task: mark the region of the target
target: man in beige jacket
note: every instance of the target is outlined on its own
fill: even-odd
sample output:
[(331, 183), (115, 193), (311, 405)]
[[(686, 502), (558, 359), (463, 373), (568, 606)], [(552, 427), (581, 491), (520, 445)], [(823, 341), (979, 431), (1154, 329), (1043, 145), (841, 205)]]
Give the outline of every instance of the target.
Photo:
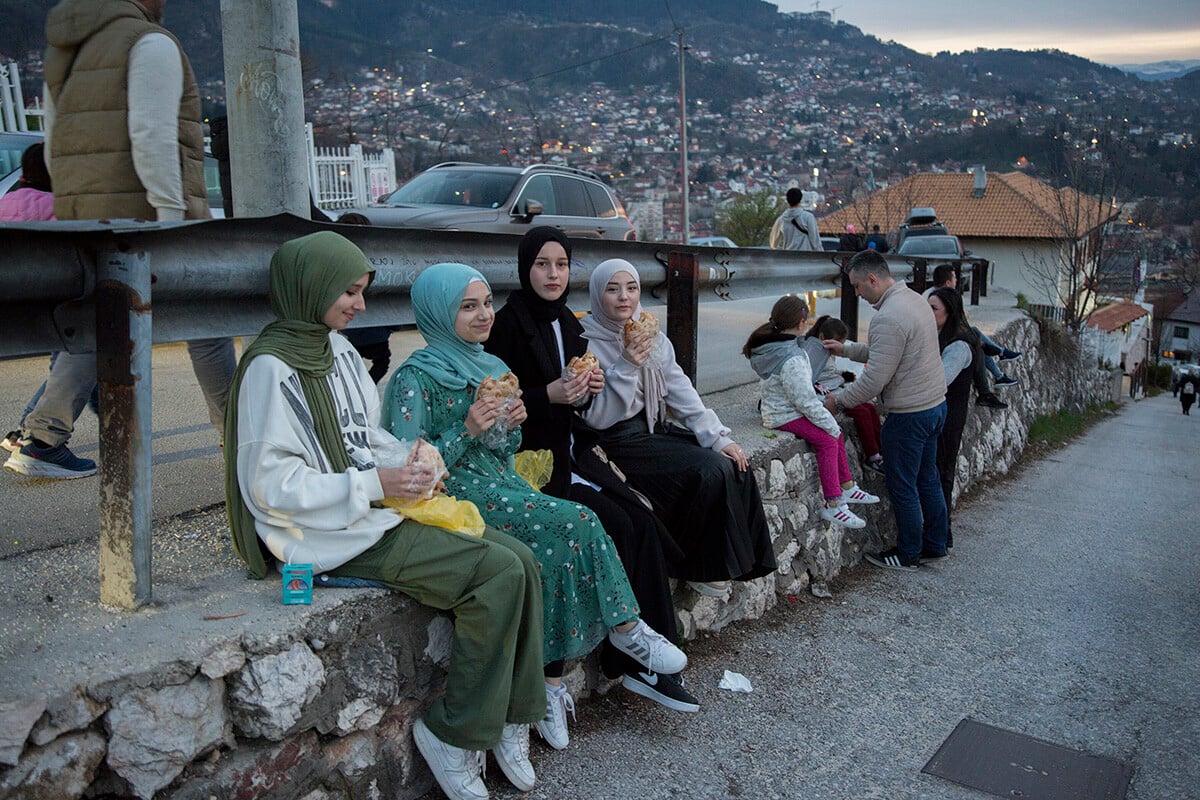
[(936, 464), (937, 440), (946, 419), (946, 386), (935, 321), (929, 307), (921, 296), (893, 278), (884, 257), (874, 251), (865, 249), (851, 259), (846, 270), (856, 294), (869, 302), (877, 310), (869, 326), (867, 343), (825, 341), (827, 351), (869, 364), (859, 379), (826, 398), (826, 407), (835, 412), (880, 397), (880, 410), (887, 414), (880, 433), (886, 483), (891, 497), (898, 530), (896, 546), (877, 555), (867, 554), (866, 559), (879, 567), (914, 572), (922, 559), (938, 559), (946, 556), (948, 514)]

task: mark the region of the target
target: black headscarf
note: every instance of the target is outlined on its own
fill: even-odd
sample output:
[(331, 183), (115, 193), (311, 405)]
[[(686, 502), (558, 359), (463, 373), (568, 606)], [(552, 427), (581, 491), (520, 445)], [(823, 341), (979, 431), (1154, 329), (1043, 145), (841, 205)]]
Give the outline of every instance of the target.
[(531, 229), (523, 236), (518, 249), (518, 276), (522, 288), (513, 294), (520, 294), (525, 306), (534, 320), (541, 322), (550, 322), (560, 317), (565, 308), (570, 289), (568, 281), (561, 296), (556, 301), (548, 301), (542, 298), (533, 290), (530, 279), (532, 265), (545, 244), (552, 241), (559, 243), (564, 249), (569, 261), (573, 252), (569, 240), (559, 229), (549, 226), (540, 226)]

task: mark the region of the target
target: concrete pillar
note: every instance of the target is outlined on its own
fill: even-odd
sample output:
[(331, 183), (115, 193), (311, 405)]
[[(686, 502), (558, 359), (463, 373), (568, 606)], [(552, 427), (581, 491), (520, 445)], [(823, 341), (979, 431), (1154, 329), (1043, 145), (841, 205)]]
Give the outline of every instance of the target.
[(295, 0), (221, 0), (221, 11), (234, 209), (235, 216), (267, 216), (287, 212), (308, 219), (310, 208), (297, 4)]

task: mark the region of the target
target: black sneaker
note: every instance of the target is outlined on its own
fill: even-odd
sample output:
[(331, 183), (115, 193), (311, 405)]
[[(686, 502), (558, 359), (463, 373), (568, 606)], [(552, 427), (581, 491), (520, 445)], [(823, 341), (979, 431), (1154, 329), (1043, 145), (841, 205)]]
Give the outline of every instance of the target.
[(928, 551), (922, 551), (920, 558), (920, 562), (929, 561), (935, 561), (944, 559), (948, 556), (948, 552), (936, 553)]
[(884, 463), (882, 460), (868, 460), (863, 461), (863, 468), (882, 476), (885, 474)]
[(1023, 353), (1019, 351), (1014, 351), (1004, 348), (998, 358), (998, 361), (1008, 361), (1020, 359), (1022, 357)]
[(981, 394), (977, 397), (976, 404), (980, 406), (996, 409), (1004, 409), (1008, 407), (1008, 404), (999, 399), (994, 393), (989, 392), (985, 394)]
[(1019, 381), (1006, 375), (1002, 375), (1001, 377), (994, 380), (994, 388), (1002, 388), (1019, 385)]
[(863, 558), (874, 565), (882, 568), (902, 571), (913, 572), (917, 571), (919, 562), (906, 562), (897, 549), (893, 548), (878, 554), (866, 554)]
[(687, 691), (683, 684), (683, 680), (679, 676), (651, 672), (633, 671), (622, 676), (622, 684), (626, 689), (650, 699), (670, 709), (683, 712), (697, 712), (700, 706), (696, 698)]

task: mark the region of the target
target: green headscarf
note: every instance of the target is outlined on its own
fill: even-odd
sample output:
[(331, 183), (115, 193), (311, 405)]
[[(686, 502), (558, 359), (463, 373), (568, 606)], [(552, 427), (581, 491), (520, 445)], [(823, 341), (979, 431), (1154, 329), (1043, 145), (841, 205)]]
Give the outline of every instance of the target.
[(318, 442), (336, 472), (343, 472), (351, 466), (343, 441), (332, 394), (326, 379), (333, 366), (333, 350), (329, 339), (330, 329), (323, 322), (324, 315), (346, 289), (365, 274), (373, 281), (374, 269), (358, 247), (337, 233), (323, 231), (286, 242), (277, 249), (270, 263), (270, 306), (278, 319), (268, 324), (254, 343), (245, 350), (231, 383), (226, 411), (224, 454), (227, 510), (235, 552), (247, 563), (253, 578), (264, 578), (272, 556), (258, 537), (254, 519), (242, 496), (237, 476), (238, 402), (242, 380), (248, 364), (258, 355), (272, 354), (297, 371), (308, 408), (313, 417)]
[(414, 281), (410, 294), (416, 325), (427, 343), (426, 347), (413, 353), (403, 364), (417, 366), (441, 385), (454, 390), (477, 385), (487, 376), (499, 377), (510, 371), (503, 361), (485, 351), (482, 344), (465, 342), (454, 330), (454, 323), (468, 285), (474, 281), (487, 282), (482, 274), (467, 265), (455, 263), (440, 263), (427, 268)]

